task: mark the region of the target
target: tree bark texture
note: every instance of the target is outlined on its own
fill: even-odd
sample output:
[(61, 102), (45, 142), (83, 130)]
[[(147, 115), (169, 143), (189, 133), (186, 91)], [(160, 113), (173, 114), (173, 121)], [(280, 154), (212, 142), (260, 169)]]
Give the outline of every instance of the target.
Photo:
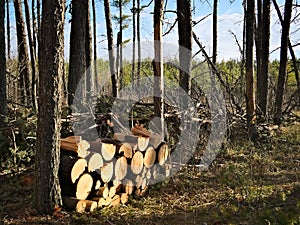
[(283, 94), (286, 77), (287, 69), (287, 52), (289, 37), (290, 26), (292, 7), (293, 1), (291, 0), (287, 0), (285, 3), (284, 18), (282, 24), (281, 49), (280, 47), (280, 65), (278, 79), (277, 83), (277, 87), (275, 103), (275, 110), (274, 121), (276, 124), (280, 124), (282, 120), (282, 112)]
[(178, 21), (179, 43), (179, 49), (180, 71), (180, 85), (188, 94), (191, 84), (190, 86), (191, 81), (190, 77), (191, 69), (191, 65), (192, 55), (191, 51), (192, 47), (192, 28), (191, 5), (191, 1), (189, 0), (177, 0), (177, 15)]
[(30, 92), (30, 69), (29, 64), (28, 47), (26, 39), (25, 26), (24, 20), (22, 14), (22, 9), (21, 0), (14, 0), (15, 13), (16, 23), (17, 36), (18, 48), (18, 68), (20, 75), (20, 87), (21, 103), (29, 104)]
[(88, 20), (87, 15), (88, 5), (88, 1), (84, 0), (72, 0), (72, 20), (71, 24), (70, 45), (70, 63), (69, 67), (68, 90), (68, 104), (72, 105), (76, 91), (77, 89), (77, 96), (80, 101), (84, 100), (86, 96), (83, 90), (85, 90), (85, 80), (87, 58), (87, 42), (88, 30), (86, 25)]
[(37, 128), (36, 155), (36, 176), (37, 180), (36, 189), (36, 203), (37, 211), (41, 213), (49, 213), (53, 212), (54, 207), (60, 206), (62, 203), (60, 186), (58, 173), (59, 169), (60, 151), (60, 133), (61, 123), (60, 119), (62, 99), (61, 97), (62, 83), (62, 79), (64, 67), (64, 24), (65, 0), (57, 0), (53, 1), (42, 1), (42, 17), (40, 45), (41, 52), (39, 62), (40, 79), (38, 104), (39, 104)]
[(5, 28), (4, 30), (5, 24), (5, 19), (4, 21), (5, 13), (5, 0), (0, 0), (0, 100), (1, 104), (0, 111), (0, 128), (4, 127), (4, 118), (6, 114), (7, 110), (7, 106), (6, 87), (6, 69), (5, 44)]
[(97, 57), (97, 26), (96, 11), (95, 0), (92, 0), (92, 4), (93, 22), (93, 42), (94, 46), (93, 50), (94, 58), (94, 90), (96, 94), (98, 91), (98, 80)]
[(248, 134), (250, 139), (255, 140), (257, 135), (256, 127), (255, 104), (254, 87), (253, 56), (254, 34), (254, 1), (250, 0), (247, 0), (246, 23), (246, 90), (247, 120)]
[(115, 70), (115, 61), (113, 49), (113, 33), (111, 17), (110, 8), (110, 4), (109, 0), (104, 0), (105, 17), (106, 21), (107, 37), (108, 45), (109, 61), (111, 77), (112, 87), (112, 91), (113, 97), (116, 97), (117, 95), (117, 80)]
[(214, 0), (213, 5), (213, 52), (212, 61), (216, 66), (217, 58), (217, 44), (218, 30), (217, 32), (218, 24), (218, 20), (217, 22), (218, 16), (218, 1), (220, 0)]

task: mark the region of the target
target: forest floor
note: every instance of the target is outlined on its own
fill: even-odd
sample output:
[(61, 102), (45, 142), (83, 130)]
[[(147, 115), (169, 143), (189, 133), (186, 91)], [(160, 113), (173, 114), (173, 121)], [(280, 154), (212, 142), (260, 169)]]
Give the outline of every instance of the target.
[(122, 224), (134, 224), (138, 225), (163, 224), (171, 225), (182, 224), (212, 225), (231, 224), (300, 224), (300, 123), (295, 121), (273, 131), (266, 137), (260, 139), (258, 145), (248, 141), (246, 135), (236, 135), (225, 143), (217, 158), (208, 171), (201, 171), (193, 167), (186, 167), (174, 176), (163, 182), (150, 187), (145, 197), (138, 199), (133, 198), (125, 205), (101, 209), (90, 213), (80, 214), (63, 210), (52, 215), (39, 215), (35, 213), (33, 200), (34, 184), (30, 178), (30, 173), (25, 172), (14, 175), (0, 176), (0, 224), (103, 224), (107, 225)]

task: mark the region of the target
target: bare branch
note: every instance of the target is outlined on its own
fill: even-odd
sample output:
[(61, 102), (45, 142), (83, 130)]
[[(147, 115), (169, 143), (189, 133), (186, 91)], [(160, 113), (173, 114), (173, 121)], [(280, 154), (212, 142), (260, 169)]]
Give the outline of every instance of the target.
[(169, 29), (169, 30), (164, 33), (163, 36), (165, 36), (171, 32), (175, 26), (178, 21), (177, 17), (176, 19)]

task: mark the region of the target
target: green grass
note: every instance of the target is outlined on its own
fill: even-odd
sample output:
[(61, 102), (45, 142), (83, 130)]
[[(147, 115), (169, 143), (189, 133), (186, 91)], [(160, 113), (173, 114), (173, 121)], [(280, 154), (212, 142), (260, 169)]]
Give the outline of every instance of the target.
[(169, 225), (178, 224), (260, 224), (281, 224), (285, 225), (300, 224), (300, 124), (295, 122), (287, 127), (280, 128), (261, 140), (256, 145), (244, 139), (232, 140), (227, 142), (215, 161), (208, 171), (200, 171), (192, 167), (185, 168), (168, 180), (150, 187), (145, 197), (138, 199), (131, 198), (128, 204), (122, 206), (102, 209), (92, 213), (79, 214), (67, 211), (63, 213), (61, 217), (53, 216), (40, 216), (35, 213), (32, 198), (34, 186), (24, 186), (22, 179), (23, 174), (1, 178), (0, 193), (0, 218), (4, 224), (120, 224), (134, 224), (138, 225), (163, 224)]

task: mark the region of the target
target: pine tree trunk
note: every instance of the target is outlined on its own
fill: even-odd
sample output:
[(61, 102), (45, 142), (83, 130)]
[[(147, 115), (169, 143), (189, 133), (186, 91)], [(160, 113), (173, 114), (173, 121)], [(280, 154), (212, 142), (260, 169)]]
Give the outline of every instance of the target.
[(252, 140), (256, 140), (257, 136), (256, 126), (255, 105), (254, 88), (253, 55), (254, 35), (253, 37), (254, 29), (254, 2), (251, 0), (247, 0), (246, 31), (246, 96), (247, 120), (248, 134), (250, 139)]
[(61, 99), (62, 79), (64, 67), (64, 24), (65, 0), (59, 0), (57, 1), (43, 1), (42, 14), (41, 34), (39, 43), (41, 51), (39, 62), (40, 80), (39, 97), (38, 102), (40, 106), (38, 114), (36, 150), (36, 176), (37, 180), (36, 187), (36, 205), (38, 213), (52, 213), (54, 208), (62, 205), (61, 192), (58, 173), (59, 169), (60, 151), (59, 146), (61, 122), (60, 120), (62, 97)]
[(162, 47), (162, 27), (163, 13), (163, 9), (164, 1), (162, 0), (155, 0), (154, 11), (154, 55), (155, 55), (153, 63), (154, 75), (154, 110), (155, 116), (161, 118), (161, 125), (160, 129), (162, 132), (162, 136), (163, 138), (164, 124), (163, 118), (164, 112), (163, 97), (164, 91), (163, 66), (162, 62), (163, 58)]
[(91, 26), (90, 7), (90, 0), (87, 0), (86, 13), (86, 74), (85, 72), (86, 79), (86, 83), (87, 99), (89, 99), (91, 95), (92, 89), (92, 72), (91, 68), (92, 60), (92, 37)]
[(191, 8), (191, 4), (190, 0), (177, 0), (177, 15), (178, 21), (179, 43), (179, 49), (180, 71), (180, 86), (188, 93), (190, 88), (190, 84), (191, 62), (192, 56), (191, 52), (192, 46), (192, 29)]
[(109, 60), (111, 77), (112, 87), (112, 91), (113, 97), (116, 97), (117, 95), (117, 81), (115, 71), (115, 62), (113, 50), (113, 34), (110, 9), (110, 4), (109, 0), (104, 0), (105, 17), (106, 21), (107, 37), (108, 42)]
[[(137, 14), (137, 35), (138, 47), (137, 45), (138, 50), (138, 54), (137, 59), (138, 57), (137, 61), (138, 59), (137, 68), (137, 85), (139, 88), (140, 84), (140, 78), (141, 62), (141, 41), (140, 36), (141, 38), (140, 31), (140, 10), (141, 12), (140, 4), (140, 0), (137, 0), (137, 11), (138, 9)], [(139, 96), (138, 96), (139, 98), (141, 97)]]
[(133, 38), (133, 42), (132, 55), (133, 53), (132, 58), (132, 72), (131, 79), (132, 85), (134, 85), (135, 79), (135, 59), (136, 43), (136, 8), (135, 6), (136, 0), (133, 0), (132, 11), (132, 19), (133, 25), (132, 23), (133, 29), (133, 35), (132, 33)]
[(213, 5), (213, 51), (212, 60), (213, 64), (217, 65), (216, 64), (217, 60), (217, 38), (218, 34), (217, 30), (218, 24), (217, 18), (218, 20), (218, 0), (214, 0)]
[(30, 56), (31, 60), (31, 99), (32, 105), (34, 110), (36, 110), (37, 105), (36, 102), (36, 89), (35, 85), (36, 81), (36, 64), (34, 44), (33, 44), (31, 28), (30, 17), (29, 7), (28, 0), (24, 0), (25, 11), (26, 23), (27, 30), (29, 43)]
[(17, 36), (18, 48), (18, 64), (20, 76), (21, 102), (22, 103), (28, 104), (29, 103), (30, 93), (30, 78), (29, 80), (30, 74), (29, 60), (28, 53), (28, 47), (26, 39), (25, 26), (24, 20), (22, 14), (22, 8), (21, 1), (19, 0), (14, 0), (15, 13), (16, 23)]
[(76, 96), (79, 100), (84, 102), (86, 98), (86, 82), (85, 78), (86, 74), (87, 62), (88, 61), (87, 56), (88, 56), (86, 46), (87, 48), (87, 40), (88, 34), (87, 23), (88, 25), (87, 19), (88, 1), (84, 0), (73, 0), (72, 3), (72, 18), (70, 40), (70, 63), (69, 67), (68, 88), (68, 104), (72, 106), (74, 98), (76, 91)]
[(92, 4), (93, 22), (93, 32), (94, 46), (93, 50), (94, 58), (94, 90), (96, 94), (98, 91), (98, 80), (97, 57), (97, 33), (96, 12), (95, 0), (92, 0)]
[(4, 121), (7, 111), (7, 106), (6, 87), (6, 71), (5, 42), (5, 23), (4, 19), (5, 15), (5, 0), (0, 0), (0, 100), (1, 104), (0, 111), (0, 128), (4, 127), (5, 126)]
[[(11, 45), (10, 30), (10, 15), (9, 4), (9, 0), (6, 0), (6, 27), (7, 31), (6, 29), (7, 37), (7, 57), (8, 61), (10, 59), (11, 51)], [(4, 15), (3, 13), (2, 15)]]
[(283, 94), (286, 77), (287, 69), (287, 52), (289, 35), (292, 6), (293, 1), (291, 0), (287, 0), (285, 4), (285, 9), (284, 18), (282, 24), (281, 48), (280, 51), (280, 65), (278, 78), (276, 95), (275, 104), (275, 109), (274, 122), (277, 124), (281, 124), (282, 120), (282, 112)]

